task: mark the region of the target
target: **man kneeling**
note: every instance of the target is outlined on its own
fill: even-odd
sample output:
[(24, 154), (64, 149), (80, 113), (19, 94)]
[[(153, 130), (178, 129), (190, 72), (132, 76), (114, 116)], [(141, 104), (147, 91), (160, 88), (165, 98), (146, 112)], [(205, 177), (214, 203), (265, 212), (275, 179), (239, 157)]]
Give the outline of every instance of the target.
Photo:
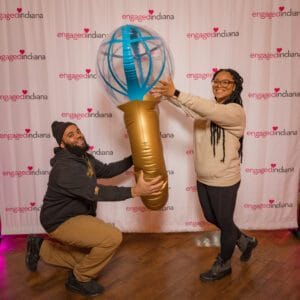
[(67, 122), (60, 122), (54, 121), (52, 125), (52, 132), (59, 146), (54, 149), (55, 154), (50, 163), (52, 167), (49, 178), (48, 186), (41, 210), (40, 220), (43, 227), (51, 239), (45, 239), (35, 236), (29, 236), (27, 242), (26, 264), (29, 270), (33, 272), (37, 270), (37, 265), (40, 258), (46, 263), (71, 269), (65, 286), (73, 291), (89, 296), (100, 294), (104, 289), (95, 279), (99, 273), (112, 257), (122, 239), (122, 233), (115, 227), (97, 218), (96, 211), (98, 201), (121, 201), (129, 198), (159, 193), (163, 183), (160, 176), (148, 182), (144, 180), (142, 171), (139, 177), (137, 183), (134, 187), (123, 187), (102, 185), (97, 183), (98, 178), (110, 178), (122, 173), (131, 167), (133, 163), (131, 156), (119, 161), (108, 164), (103, 163), (86, 152), (89, 148), (83, 135), (75, 123)]

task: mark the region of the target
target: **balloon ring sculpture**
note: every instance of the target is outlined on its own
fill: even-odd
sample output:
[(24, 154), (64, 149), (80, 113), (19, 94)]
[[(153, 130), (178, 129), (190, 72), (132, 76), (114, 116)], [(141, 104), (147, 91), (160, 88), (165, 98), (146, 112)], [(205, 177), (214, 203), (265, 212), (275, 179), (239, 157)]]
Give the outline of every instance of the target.
[(132, 25), (123, 25), (114, 31), (100, 44), (97, 56), (97, 72), (103, 83), (110, 98), (124, 113), (124, 119), (130, 142), (136, 178), (143, 169), (145, 181), (150, 180), (161, 174), (164, 183), (158, 195), (141, 197), (143, 202), (146, 207), (153, 210), (157, 210), (163, 207), (166, 203), (168, 199), (168, 179), (163, 154), (163, 150), (160, 136), (159, 121), (156, 106), (160, 101), (150, 96), (149, 92), (156, 83), (160, 80), (173, 75), (173, 66), (170, 52), (163, 40), (157, 33), (152, 30), (143, 27)]

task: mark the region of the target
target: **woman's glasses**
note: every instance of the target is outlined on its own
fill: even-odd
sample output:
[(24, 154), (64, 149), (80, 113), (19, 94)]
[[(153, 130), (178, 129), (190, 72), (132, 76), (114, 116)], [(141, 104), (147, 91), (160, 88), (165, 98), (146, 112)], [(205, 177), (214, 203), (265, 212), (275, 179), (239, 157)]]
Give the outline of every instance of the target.
[(226, 80), (220, 80), (222, 81), (216, 80), (212, 80), (211, 82), (213, 86), (220, 86), (225, 88), (229, 86), (230, 84), (234, 83), (234, 81)]

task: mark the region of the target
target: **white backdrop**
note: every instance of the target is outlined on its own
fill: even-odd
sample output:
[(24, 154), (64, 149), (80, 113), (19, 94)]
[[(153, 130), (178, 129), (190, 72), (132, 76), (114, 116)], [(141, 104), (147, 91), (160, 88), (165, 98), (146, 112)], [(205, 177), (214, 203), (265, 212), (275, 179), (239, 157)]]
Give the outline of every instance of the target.
[[(211, 98), (211, 77), (217, 69), (230, 67), (236, 69), (244, 78), (244, 90), (242, 94), (247, 117), (247, 125), (244, 142), (244, 157), (242, 167), (242, 181), (235, 213), (235, 221), (242, 229), (270, 229), (297, 227), (297, 199), (299, 176), (300, 41), (298, 32), (300, 25), (300, 1), (244, 0), (158, 0), (154, 1), (136, 0), (29, 0), (25, 1), (9, 0), (0, 0), (0, 122), (1, 170), (0, 199), (2, 234), (43, 233), (39, 222), (39, 215), (50, 169), (49, 160), (56, 145), (51, 133), (50, 124), (55, 120), (76, 122), (84, 133), (96, 158), (104, 162), (116, 161), (130, 154), (130, 147), (123, 120), (123, 114), (106, 95), (96, 76), (96, 56), (98, 47), (103, 39), (116, 28), (124, 24), (144, 25), (158, 32), (166, 41), (173, 54), (175, 70), (175, 82), (178, 89)], [(116, 203), (98, 203), (98, 216), (108, 222), (113, 223), (125, 232), (162, 232), (207, 230), (209, 226), (202, 214), (197, 196), (193, 162), (192, 121), (170, 104), (162, 103), (160, 107), (160, 125), (166, 165), (169, 175), (170, 194), (167, 205), (159, 211), (148, 211), (139, 198)], [(133, 183), (132, 170), (108, 183), (128, 186)]]

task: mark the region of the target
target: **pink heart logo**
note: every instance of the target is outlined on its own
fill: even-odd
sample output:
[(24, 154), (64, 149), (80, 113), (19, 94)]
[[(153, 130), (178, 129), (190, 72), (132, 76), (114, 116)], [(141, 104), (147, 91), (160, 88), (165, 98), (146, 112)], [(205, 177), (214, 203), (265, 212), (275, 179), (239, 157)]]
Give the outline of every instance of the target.
[(34, 202), (30, 202), (31, 207), (32, 206), (35, 206), (36, 203)]
[(25, 50), (24, 49), (20, 49), (19, 52), (19, 53), (23, 55), (25, 52)]
[(214, 73), (218, 71), (218, 69), (216, 68), (212, 68), (212, 70)]
[(84, 28), (84, 32), (87, 33), (88, 33), (90, 29), (88, 28)]
[(280, 6), (279, 9), (281, 11), (282, 11), (286, 8), (284, 6)]
[(93, 151), (94, 147), (95, 146), (90, 146), (89, 149), (91, 151)]
[(92, 112), (93, 109), (91, 108), (87, 108), (87, 110), (89, 113)]
[(273, 199), (269, 199), (269, 203), (272, 204), (273, 204), (275, 200)]
[(280, 90), (280, 88), (274, 88), (274, 90), (277, 94)]
[(26, 90), (22, 90), (22, 92), (25, 96), (26, 95), (28, 91)]
[(22, 8), (17, 8), (17, 12), (20, 13), (22, 12)]
[(26, 133), (30, 133), (28, 132), (32, 131), (28, 128), (26, 128), (25, 131)]
[(214, 27), (213, 30), (214, 32), (218, 32), (219, 28), (218, 27)]
[(276, 163), (272, 163), (271, 166), (273, 168), (275, 168), (277, 164)]
[(278, 48), (276, 49), (279, 54), (282, 50), (282, 48)]
[(148, 11), (151, 16), (154, 12), (154, 10), (150, 9)]
[(28, 166), (27, 168), (28, 170), (32, 170), (34, 168), (32, 166)]
[(278, 128), (278, 126), (273, 126), (272, 128), (275, 132)]
[(87, 69), (85, 70), (88, 75), (91, 71), (91, 69)]

